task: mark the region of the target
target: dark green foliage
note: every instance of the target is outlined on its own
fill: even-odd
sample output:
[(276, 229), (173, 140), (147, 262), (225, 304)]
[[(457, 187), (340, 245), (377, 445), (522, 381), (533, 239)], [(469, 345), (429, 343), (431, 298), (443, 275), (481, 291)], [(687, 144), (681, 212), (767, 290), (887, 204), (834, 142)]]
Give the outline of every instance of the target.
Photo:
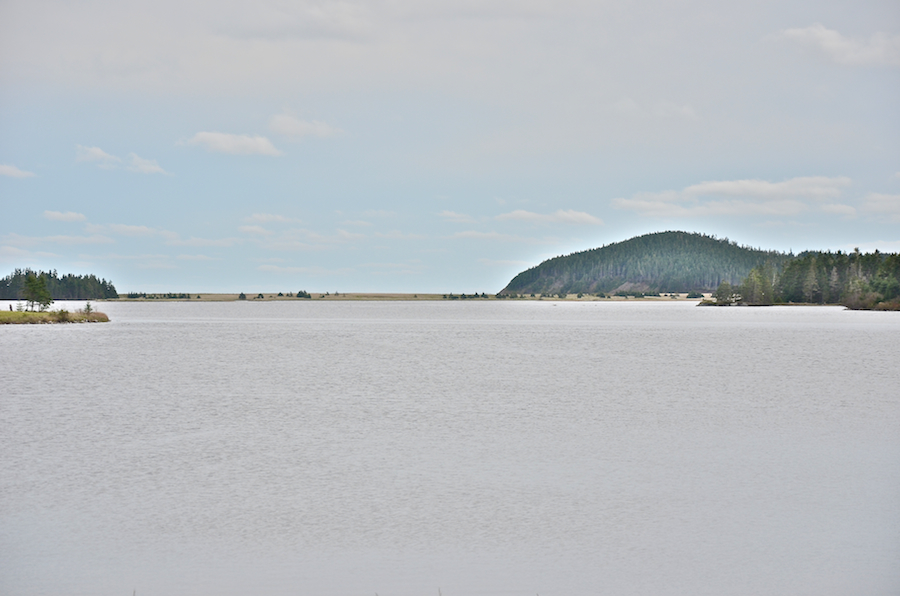
[(13, 300), (24, 299), (25, 283), (26, 278), (30, 274), (42, 279), (53, 300), (74, 300), (119, 298), (114, 285), (104, 279), (99, 279), (93, 275), (86, 275), (78, 276), (71, 274), (59, 276), (56, 270), (45, 272), (36, 272), (29, 269), (16, 269), (13, 273), (4, 278), (0, 279), (0, 299)]
[(311, 299), (311, 295), (307, 292), (302, 290), (297, 292), (296, 297), (298, 298)]
[(703, 293), (695, 290), (693, 291), (688, 292), (686, 298), (691, 299), (703, 298)]
[(716, 305), (725, 306), (734, 304), (740, 297), (735, 288), (727, 281), (721, 283), (714, 294)]
[(740, 301), (746, 304), (757, 305), (777, 303), (792, 303), (843, 304), (851, 308), (886, 308), (888, 304), (900, 298), (900, 254), (861, 253), (858, 249), (851, 253), (835, 252), (805, 252), (784, 263), (779, 267), (768, 262), (753, 269), (741, 285)]
[(246, 300), (246, 295), (242, 292), (241, 292), (238, 297), (239, 300)]
[(45, 311), (53, 301), (50, 293), (46, 286), (45, 280), (43, 276), (37, 275), (32, 272), (28, 272), (25, 278), (23, 296), (28, 305), (28, 310), (34, 310), (36, 304), (41, 312)]
[(590, 293), (613, 293), (618, 289), (657, 292), (713, 291), (724, 281), (737, 285), (756, 266), (766, 262), (781, 263), (791, 257), (782, 253), (742, 247), (731, 241), (701, 234), (682, 232), (662, 232), (641, 236), (599, 248), (548, 260), (517, 275), (501, 293), (522, 293), (539, 292), (543, 294)]
[(259, 295), (258, 293), (257, 299), (264, 299), (264, 296), (261, 292)]

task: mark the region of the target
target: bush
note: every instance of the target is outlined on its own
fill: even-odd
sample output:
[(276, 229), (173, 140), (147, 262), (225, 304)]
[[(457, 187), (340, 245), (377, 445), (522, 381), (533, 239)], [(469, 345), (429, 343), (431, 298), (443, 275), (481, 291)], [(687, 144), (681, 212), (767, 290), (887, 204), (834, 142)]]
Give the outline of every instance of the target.
[(64, 309), (60, 309), (56, 314), (56, 318), (58, 322), (68, 322), (70, 318), (68, 311)]
[(241, 300), (246, 300), (246, 295), (242, 292), (241, 294), (240, 292), (238, 299)]

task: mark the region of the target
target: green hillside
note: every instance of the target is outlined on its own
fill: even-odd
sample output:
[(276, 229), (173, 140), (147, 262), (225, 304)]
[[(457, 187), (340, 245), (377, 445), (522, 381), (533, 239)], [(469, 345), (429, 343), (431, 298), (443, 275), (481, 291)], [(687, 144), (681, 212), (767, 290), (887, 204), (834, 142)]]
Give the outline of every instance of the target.
[(722, 282), (738, 285), (754, 267), (769, 262), (776, 266), (788, 260), (791, 256), (775, 251), (767, 251), (740, 246), (734, 242), (701, 234), (675, 231), (648, 234), (590, 250), (550, 259), (517, 275), (500, 293), (505, 294), (552, 293), (607, 293), (619, 290), (637, 290), (645, 292), (668, 292), (715, 291)]

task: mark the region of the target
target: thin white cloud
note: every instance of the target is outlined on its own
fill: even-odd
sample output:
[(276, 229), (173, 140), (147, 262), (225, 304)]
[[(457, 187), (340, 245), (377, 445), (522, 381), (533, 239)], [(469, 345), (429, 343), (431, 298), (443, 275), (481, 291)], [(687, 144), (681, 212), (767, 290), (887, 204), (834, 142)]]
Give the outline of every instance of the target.
[(484, 232), (471, 230), (454, 233), (448, 238), (452, 239), (468, 239), (491, 240), (497, 240), (511, 242), (518, 242), (535, 243), (539, 241), (533, 238), (528, 238), (507, 234), (499, 233), (494, 231), (488, 232)]
[(419, 234), (409, 233), (403, 233), (398, 230), (393, 230), (386, 233), (377, 232), (373, 235), (378, 238), (405, 240), (419, 240), (428, 238), (428, 236)]
[(242, 243), (242, 240), (238, 238), (230, 238), (212, 239), (192, 237), (186, 239), (182, 239), (176, 234), (170, 232), (165, 241), (165, 245), (176, 246), (205, 247), (228, 247), (233, 245)]
[(639, 117), (647, 117), (652, 116), (665, 119), (671, 119), (698, 120), (699, 118), (694, 108), (686, 104), (681, 105), (668, 101), (659, 101), (649, 107), (645, 107), (630, 97), (624, 97), (611, 104), (612, 109), (624, 115), (629, 115)]
[(243, 134), (233, 134), (214, 132), (199, 132), (185, 143), (191, 145), (203, 145), (208, 151), (239, 155), (255, 154), (273, 156), (279, 156), (283, 153), (276, 148), (269, 139), (258, 135), (254, 136)]
[(68, 245), (80, 245), (103, 244), (114, 243), (115, 239), (99, 234), (92, 234), (88, 236), (58, 235), (42, 237), (25, 236), (14, 233), (3, 235), (3, 242), (15, 246), (33, 246), (49, 242), (52, 243)]
[(851, 179), (847, 177), (797, 177), (781, 182), (770, 182), (756, 179), (748, 180), (720, 181), (709, 181), (689, 186), (682, 191), (684, 195), (696, 197), (705, 196), (719, 196), (744, 197), (765, 199), (796, 198), (830, 199), (840, 196), (842, 189), (851, 185)]
[(22, 170), (14, 165), (0, 164), (0, 176), (4, 176), (16, 178), (23, 178), (34, 177), (37, 175), (33, 172)]
[(314, 120), (312, 121), (304, 121), (287, 114), (281, 114), (272, 117), (269, 122), (269, 130), (274, 133), (284, 136), (294, 138), (311, 137), (325, 138), (335, 136), (341, 133), (342, 131), (323, 122)]
[(179, 260), (200, 261), (207, 261), (218, 260), (203, 254), (192, 255), (184, 254), (180, 254), (175, 258)]
[(261, 226), (257, 225), (249, 225), (247, 226), (240, 226), (239, 231), (243, 233), (248, 234), (262, 236), (269, 236), (274, 234), (274, 232), (270, 230), (266, 229)]
[(343, 225), (355, 226), (362, 227), (369, 227), (373, 225), (372, 223), (367, 221), (361, 220), (347, 220), (340, 222)]
[(437, 214), (440, 217), (448, 221), (459, 223), (472, 223), (476, 221), (475, 218), (465, 214), (458, 213), (448, 210), (444, 210)]
[(91, 147), (80, 145), (76, 145), (76, 162), (88, 162), (97, 163), (98, 167), (105, 168), (111, 168), (122, 162), (121, 158), (107, 153), (98, 147)]
[(281, 215), (265, 213), (255, 213), (245, 219), (245, 221), (259, 223), (270, 223), (274, 222), (279, 223), (296, 223), (301, 221), (300, 219), (287, 217)]
[[(848, 177), (798, 177), (780, 182), (771, 182), (760, 180), (709, 181), (689, 186), (679, 191), (671, 190), (654, 193), (638, 193), (629, 198), (615, 198), (612, 202), (616, 208), (634, 211), (646, 216), (657, 217), (722, 216), (751, 216), (756, 215), (779, 216), (793, 216), (810, 209), (809, 200), (818, 201), (834, 200), (840, 197), (842, 189), (852, 184)], [(848, 215), (846, 207), (832, 207), (823, 211)]]
[(86, 220), (86, 216), (80, 213), (68, 211), (69, 212), (64, 212), (45, 210), (43, 213), (43, 217), (49, 220), (71, 222), (84, 221)]
[(845, 37), (836, 30), (828, 29), (819, 22), (807, 27), (782, 30), (781, 35), (786, 38), (816, 48), (838, 64), (868, 66), (877, 65), (900, 66), (900, 35), (889, 36), (881, 32), (875, 33), (867, 40), (863, 40)]
[(140, 157), (134, 153), (129, 153), (130, 164), (127, 170), (134, 172), (148, 174), (158, 174), (171, 175), (167, 172), (160, 166), (156, 160), (146, 159)]
[(354, 270), (350, 268), (344, 268), (332, 270), (326, 269), (322, 267), (299, 267), (268, 265), (261, 265), (257, 267), (258, 270), (280, 274), (304, 274), (327, 275), (338, 275), (352, 273)]
[(107, 227), (108, 230), (119, 235), (134, 237), (157, 235), (161, 232), (151, 227), (141, 225), (109, 224)]
[(900, 222), (900, 194), (896, 195), (892, 195), (879, 193), (870, 193), (864, 199), (861, 209), (866, 212), (885, 215), (893, 222)]
[(858, 211), (853, 206), (842, 204), (826, 204), (821, 206), (821, 210), (827, 213), (849, 217), (855, 217)]
[(116, 242), (111, 238), (101, 235), (81, 236), (57, 235), (59, 236), (51, 236), (39, 239), (60, 244), (72, 245), (91, 244), (106, 244)]
[(558, 223), (582, 225), (603, 225), (603, 220), (587, 213), (573, 210), (559, 210), (550, 214), (542, 214), (521, 210), (516, 210), (511, 212), (496, 216), (495, 219), (500, 220), (523, 221), (539, 223)]
[(495, 260), (484, 258), (479, 258), (478, 262), (488, 266), (517, 267), (525, 267), (533, 265), (533, 263), (528, 261), (508, 260)]

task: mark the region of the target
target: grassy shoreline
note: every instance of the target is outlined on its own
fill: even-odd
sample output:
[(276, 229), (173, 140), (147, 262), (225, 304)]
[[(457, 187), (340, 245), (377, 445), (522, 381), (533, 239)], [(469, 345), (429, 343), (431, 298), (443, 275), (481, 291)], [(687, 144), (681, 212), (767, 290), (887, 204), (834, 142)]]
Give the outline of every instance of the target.
[(109, 322), (108, 316), (101, 312), (81, 313), (77, 312), (69, 313), (65, 311), (48, 311), (42, 312), (20, 311), (0, 311), (0, 325), (7, 324), (54, 324), (77, 323), (88, 323)]

